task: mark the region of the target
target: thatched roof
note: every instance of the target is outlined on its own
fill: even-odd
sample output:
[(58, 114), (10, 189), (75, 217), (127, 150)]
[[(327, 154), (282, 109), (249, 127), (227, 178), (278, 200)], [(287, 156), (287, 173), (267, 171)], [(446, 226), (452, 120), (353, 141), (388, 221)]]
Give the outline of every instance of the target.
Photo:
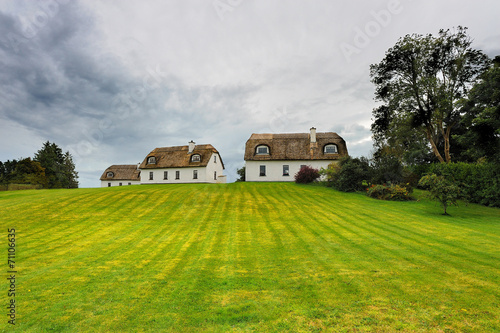
[[(218, 153), (218, 151), (210, 144), (204, 144), (202, 145), (195, 145), (193, 151), (189, 154), (189, 146), (164, 147), (155, 149), (149, 153), (141, 164), (140, 169), (174, 168), (193, 167), (206, 167), (213, 153)], [(193, 161), (191, 157), (196, 154), (200, 156), (200, 162)], [(155, 157), (155, 164), (148, 164), (148, 157)], [(219, 159), (224, 169), (224, 165), (219, 153)]]
[[(246, 143), (245, 155), (244, 159), (247, 161), (287, 160), (335, 160), (348, 155), (346, 144), (343, 138), (337, 134), (332, 132), (316, 133), (316, 143), (311, 143), (310, 133), (271, 134), (252, 134)], [(328, 144), (336, 144), (338, 153), (333, 154), (329, 153), (324, 153), (324, 147)], [(269, 147), (269, 154), (257, 154), (256, 148), (260, 145), (264, 145)]]
[[(107, 168), (101, 176), (100, 180), (104, 181), (109, 180), (121, 180), (140, 181), (140, 171), (135, 163), (134, 165), (113, 165)], [(112, 172), (113, 175), (110, 177), (108, 177), (108, 172)]]

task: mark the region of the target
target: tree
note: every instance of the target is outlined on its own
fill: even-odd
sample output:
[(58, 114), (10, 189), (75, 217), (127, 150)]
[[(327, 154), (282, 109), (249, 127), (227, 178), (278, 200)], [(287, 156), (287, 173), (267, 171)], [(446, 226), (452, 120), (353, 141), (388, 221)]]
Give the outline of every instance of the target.
[(447, 179), (443, 176), (438, 176), (435, 174), (430, 174), (422, 177), (419, 182), (419, 186), (421, 186), (429, 190), (429, 194), (431, 199), (437, 200), (443, 207), (444, 211), (444, 215), (449, 215), (447, 212), (447, 207), (450, 205), (457, 205), (457, 202), (460, 197), (460, 188), (453, 182)]
[(238, 181), (243, 181), (244, 183), (245, 179), (245, 168), (246, 170), (245, 166), (241, 167), (243, 168), (237, 169), (237, 174), (239, 175), (239, 179), (236, 180)]
[[(414, 34), (405, 36), (386, 52), (384, 59), (378, 64), (370, 65), (370, 76), (376, 87), (375, 98), (384, 104), (373, 111), (374, 121), (373, 131), (375, 140), (381, 142), (387, 139), (387, 135), (396, 135), (388, 131), (398, 122), (403, 123), (411, 129), (424, 134), (436, 158), (441, 162), (451, 162), (450, 139), (452, 131), (461, 118), (460, 100), (466, 96), (468, 91), (490, 64), (489, 58), (480, 51), (471, 48), (472, 40), (467, 34), (467, 28), (459, 27), (454, 31), (440, 30), (438, 36)], [(410, 134), (404, 130), (403, 136)], [(442, 140), (442, 149), (439, 148)]]
[(45, 173), (48, 180), (47, 188), (65, 188), (78, 187), (77, 177), (78, 177), (71, 155), (67, 151), (64, 155), (61, 149), (57, 144), (47, 141), (39, 151), (35, 155), (34, 160), (40, 163), (43, 168), (45, 168)]
[(38, 185), (41, 187), (45, 187), (47, 184), (47, 180), (44, 169), (39, 162), (34, 161), (30, 158), (25, 158), (18, 161), (14, 170), (12, 174), (10, 182), (18, 184), (27, 184)]
[(72, 157), (68, 150), (64, 155), (64, 163), (63, 167), (64, 179), (62, 185), (66, 188), (78, 188), (78, 174), (75, 169), (75, 165), (72, 158)]
[(462, 160), (467, 161), (475, 161), (484, 157), (494, 162), (500, 162), (500, 60), (500, 56), (497, 56), (494, 60), (491, 68), (481, 76), (481, 81), (472, 88), (467, 98), (464, 102), (463, 111), (465, 115), (461, 120), (459, 128), (460, 132), (453, 137), (461, 149), (459, 153)]

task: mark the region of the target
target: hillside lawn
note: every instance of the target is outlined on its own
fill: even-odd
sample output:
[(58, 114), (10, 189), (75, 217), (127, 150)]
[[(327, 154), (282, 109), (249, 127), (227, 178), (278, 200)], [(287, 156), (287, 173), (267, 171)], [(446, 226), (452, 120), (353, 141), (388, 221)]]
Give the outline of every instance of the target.
[[(471, 204), (448, 208), (451, 216), (443, 216), (441, 206), (423, 199), (411, 202), (388, 202), (371, 199), (360, 193), (342, 193), (325, 187), (287, 183), (235, 183), (215, 184), (146, 185), (87, 189), (0, 192), (3, 273), (7, 275), (7, 228), (16, 228), (16, 305), (16, 332), (200, 332), (254, 331), (267, 332), (291, 331), (296, 332), (500, 332), (500, 210)], [(0, 331), (7, 330), (8, 281), (4, 279), (0, 290), (3, 312)]]

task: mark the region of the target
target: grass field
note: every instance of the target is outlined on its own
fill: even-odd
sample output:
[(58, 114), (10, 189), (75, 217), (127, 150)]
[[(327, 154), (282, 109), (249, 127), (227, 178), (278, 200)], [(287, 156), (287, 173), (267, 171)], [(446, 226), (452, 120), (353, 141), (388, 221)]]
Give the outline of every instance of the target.
[[(236, 183), (220, 185), (195, 184), (152, 186), (145, 185), (95, 189), (17, 191), (0, 193), (3, 270), (7, 276), (7, 228), (16, 228), (16, 332), (82, 331), (113, 332), (285, 331), (298, 332), (491, 332), (500, 331), (500, 210), (471, 205), (449, 208), (450, 217), (441, 215), (442, 209), (432, 202), (382, 202), (357, 194), (340, 193), (328, 188), (284, 183)], [(4, 278), (0, 293), (4, 313), (0, 328), (7, 331), (8, 281)]]

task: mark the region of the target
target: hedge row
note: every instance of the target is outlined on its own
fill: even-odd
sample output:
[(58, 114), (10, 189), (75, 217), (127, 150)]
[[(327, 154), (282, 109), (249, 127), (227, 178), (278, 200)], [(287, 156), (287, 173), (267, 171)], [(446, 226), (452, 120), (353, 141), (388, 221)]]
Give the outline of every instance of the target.
[(420, 167), (418, 171), (421, 175), (428, 173), (433, 173), (447, 177), (457, 182), (469, 202), (478, 203), (486, 206), (495, 207), (500, 207), (500, 165), (491, 163), (485, 163), (475, 164), (458, 162), (456, 163), (442, 163), (430, 164), (424, 168)]

